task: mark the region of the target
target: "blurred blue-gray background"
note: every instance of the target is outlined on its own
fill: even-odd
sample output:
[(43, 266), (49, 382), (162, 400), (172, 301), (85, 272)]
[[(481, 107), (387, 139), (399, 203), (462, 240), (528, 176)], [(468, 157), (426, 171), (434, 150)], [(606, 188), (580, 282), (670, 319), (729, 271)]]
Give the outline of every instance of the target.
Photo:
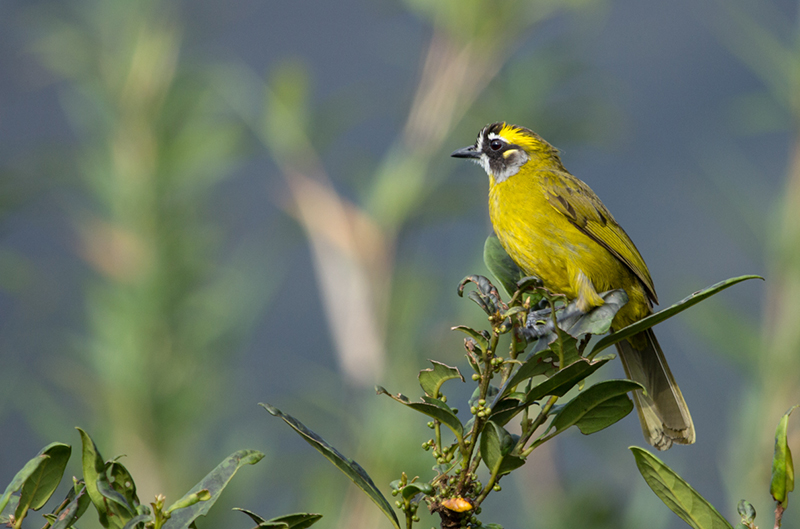
[[(0, 4), (0, 458), (0, 483), (51, 440), (79, 445), (75, 425), (91, 432), (106, 458), (125, 453), (144, 504), (159, 492), (175, 499), (230, 453), (243, 447), (268, 454), (257, 467), (243, 469), (203, 527), (249, 527), (250, 521), (226, 507), (242, 506), (268, 517), (295, 511), (321, 512), (323, 527), (376, 527), (386, 523), (365, 496), (283, 424), (256, 405), (266, 401), (295, 416), (365, 467), (383, 489), (403, 471), (429, 479), (431, 458), (418, 447), (430, 435), (423, 420), (373, 392), (374, 385), (417, 396), (416, 374), (430, 358), (468, 369), (454, 324), (483, 325), (478, 308), (454, 293), (462, 276), (486, 272), (480, 256), (489, 225), (486, 205), (487, 179), (479, 168), (448, 157), (452, 150), (472, 143), (481, 126), (501, 119), (530, 127), (561, 149), (565, 166), (593, 188), (632, 237), (650, 267), (663, 307), (725, 277), (758, 272), (768, 281), (744, 283), (658, 327), (657, 333), (692, 411), (698, 444), (659, 454), (734, 522), (736, 501), (750, 499), (766, 525), (772, 512), (768, 483), (774, 428), (783, 412), (800, 400), (800, 91), (797, 4), (786, 1), (637, 2), (632, 0), (469, 0), (213, 1), (5, 1)], [(512, 527), (684, 527), (644, 486), (627, 446), (644, 444), (635, 415), (590, 438), (571, 431), (536, 455), (485, 504), (482, 519)], [(602, 378), (623, 376), (617, 362), (596, 375)], [(798, 526), (800, 509), (789, 508), (785, 524)], [(76, 456), (67, 472), (79, 473)]]

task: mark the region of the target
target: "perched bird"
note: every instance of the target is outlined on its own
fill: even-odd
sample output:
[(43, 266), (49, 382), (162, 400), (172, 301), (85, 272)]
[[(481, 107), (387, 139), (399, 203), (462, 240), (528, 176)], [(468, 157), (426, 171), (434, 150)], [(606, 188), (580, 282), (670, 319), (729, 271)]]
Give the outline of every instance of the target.
[[(538, 277), (550, 291), (566, 295), (581, 311), (586, 312), (604, 303), (598, 293), (623, 288), (630, 301), (619, 310), (612, 323), (612, 331), (621, 329), (649, 315), (657, 297), (647, 266), (633, 242), (590, 187), (568, 172), (562, 164), (558, 150), (529, 129), (500, 122), (486, 126), (480, 132), (474, 145), (454, 151), (452, 157), (472, 159), (484, 168), (490, 179), (489, 208), (492, 225), (504, 249), (525, 274)], [(646, 391), (635, 391), (633, 396), (646, 440), (659, 450), (667, 450), (673, 443), (690, 444), (695, 442), (695, 431), (688, 408), (652, 330), (646, 330), (616, 345), (628, 378), (641, 383)]]

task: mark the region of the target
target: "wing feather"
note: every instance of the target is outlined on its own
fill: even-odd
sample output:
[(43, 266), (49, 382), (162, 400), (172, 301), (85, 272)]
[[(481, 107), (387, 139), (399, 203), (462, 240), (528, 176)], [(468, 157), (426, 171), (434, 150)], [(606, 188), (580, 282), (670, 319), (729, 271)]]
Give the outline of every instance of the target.
[(596, 195), (585, 183), (565, 172), (550, 172), (543, 179), (546, 197), (549, 203), (578, 229), (605, 248), (630, 269), (643, 283), (651, 300), (658, 304), (656, 292), (647, 267), (636, 246)]

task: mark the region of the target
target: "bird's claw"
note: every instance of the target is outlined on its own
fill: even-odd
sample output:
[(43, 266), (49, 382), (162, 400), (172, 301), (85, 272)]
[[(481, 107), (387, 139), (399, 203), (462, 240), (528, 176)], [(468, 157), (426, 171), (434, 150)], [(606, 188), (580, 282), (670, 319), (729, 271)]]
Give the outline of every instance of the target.
[(568, 328), (573, 324), (576, 319), (586, 314), (578, 308), (577, 304), (572, 303), (562, 308), (557, 308), (555, 323), (552, 317), (552, 309), (548, 304), (546, 300), (542, 300), (535, 308), (528, 313), (525, 326), (521, 331), (523, 336), (529, 341), (537, 340), (554, 333), (556, 321), (562, 330), (565, 326)]

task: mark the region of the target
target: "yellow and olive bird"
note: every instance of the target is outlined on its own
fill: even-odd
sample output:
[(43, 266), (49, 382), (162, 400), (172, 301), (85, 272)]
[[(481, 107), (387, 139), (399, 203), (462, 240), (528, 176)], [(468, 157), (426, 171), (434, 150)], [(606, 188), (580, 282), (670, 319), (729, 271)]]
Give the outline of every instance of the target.
[[(490, 179), (489, 208), (492, 225), (504, 249), (525, 274), (538, 277), (548, 289), (575, 301), (579, 310), (586, 312), (605, 303), (598, 293), (622, 288), (630, 299), (613, 318), (612, 331), (621, 329), (651, 314), (653, 302), (657, 303), (657, 297), (647, 266), (633, 242), (590, 187), (568, 172), (562, 164), (558, 150), (529, 129), (500, 122), (486, 126), (479, 134), (475, 144), (455, 151), (453, 157), (472, 159), (484, 168)], [(695, 442), (695, 431), (688, 408), (652, 330), (646, 330), (616, 345), (628, 378), (641, 383), (646, 391), (635, 391), (633, 396), (646, 440), (659, 450), (667, 450), (673, 443), (690, 444)]]

